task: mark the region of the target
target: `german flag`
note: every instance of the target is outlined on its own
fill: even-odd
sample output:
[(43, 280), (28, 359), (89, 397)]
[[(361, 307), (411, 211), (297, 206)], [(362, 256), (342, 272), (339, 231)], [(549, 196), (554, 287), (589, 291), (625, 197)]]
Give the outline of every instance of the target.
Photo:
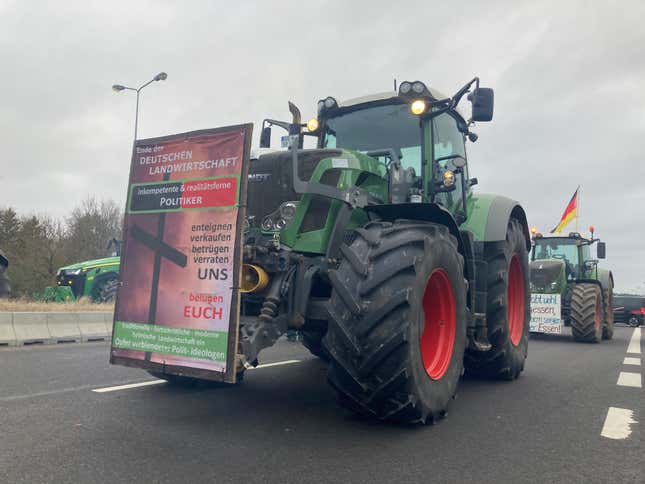
[(559, 234), (577, 215), (578, 208), (579, 186), (574, 193), (571, 199), (563, 213), (561, 218), (559, 222), (556, 227), (552, 229), (551, 233)]

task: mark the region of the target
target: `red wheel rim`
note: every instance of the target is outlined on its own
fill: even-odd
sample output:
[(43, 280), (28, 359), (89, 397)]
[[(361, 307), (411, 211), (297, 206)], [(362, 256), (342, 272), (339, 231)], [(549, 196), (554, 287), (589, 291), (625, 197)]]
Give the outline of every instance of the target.
[(448, 275), (443, 269), (435, 269), (431, 274), (424, 291), (423, 299), (424, 325), (420, 340), (421, 355), (426, 372), (431, 379), (437, 380), (443, 377), (449, 366), (453, 352), (456, 329), (456, 309), (453, 291)]
[(517, 346), (521, 340), (524, 330), (525, 298), (525, 290), (524, 275), (518, 254), (513, 254), (510, 262), (508, 274), (507, 303), (507, 315), (510, 339), (513, 345)]
[(600, 307), (600, 302), (599, 297), (596, 297), (596, 305), (595, 309), (594, 322), (595, 330), (599, 332), (601, 322)]

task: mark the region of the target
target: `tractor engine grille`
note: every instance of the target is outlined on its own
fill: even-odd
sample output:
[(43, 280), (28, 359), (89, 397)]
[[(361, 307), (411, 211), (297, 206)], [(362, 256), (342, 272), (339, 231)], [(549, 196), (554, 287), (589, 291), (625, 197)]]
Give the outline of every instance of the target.
[[(300, 200), (300, 195), (293, 190), (292, 164), (291, 162), (292, 156), (290, 151), (281, 151), (263, 155), (255, 160), (251, 160), (248, 177), (247, 216), (251, 227), (259, 227), (264, 217), (277, 210), (283, 202)], [(309, 181), (316, 167), (322, 159), (341, 155), (341, 151), (333, 150), (298, 150), (298, 175), (304, 181)]]
[(554, 260), (535, 260), (530, 263), (530, 281), (535, 291), (545, 291), (549, 292), (551, 283), (557, 281), (564, 268), (563, 262)]
[(82, 296), (86, 279), (86, 275), (82, 273), (77, 275), (66, 275), (64, 270), (56, 278), (56, 282), (58, 286), (70, 286), (75, 297), (77, 298)]

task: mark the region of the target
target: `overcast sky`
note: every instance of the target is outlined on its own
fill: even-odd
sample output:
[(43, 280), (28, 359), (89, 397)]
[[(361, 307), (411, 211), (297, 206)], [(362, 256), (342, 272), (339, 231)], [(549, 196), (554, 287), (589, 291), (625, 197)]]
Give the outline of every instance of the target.
[(496, 92), (494, 122), (477, 126), (479, 141), (468, 146), (471, 175), (479, 177), (479, 191), (504, 194), (520, 201), (527, 210), (530, 224), (545, 232), (555, 225), (577, 185), (582, 187), (581, 228), (593, 223), (608, 246), (608, 265), (613, 269), (618, 289), (645, 289), (645, 156), (645, 2), (563, 1), (438, 2), (318, 1), (209, 1), (173, 2), (128, 0), (44, 2), (0, 0), (1, 126), (0, 206), (13, 206), (19, 213), (45, 213), (62, 216), (89, 194), (122, 202), (125, 197), (132, 137), (135, 98), (133, 92), (112, 93), (113, 82), (136, 86), (165, 70), (169, 80), (152, 84), (142, 93), (139, 138), (247, 122), (256, 122), (256, 135), (263, 117), (288, 118), (287, 99), (299, 105), (306, 119), (314, 115), (317, 100), (330, 94), (341, 100), (391, 89), (394, 80), (420, 80), (448, 94), (476, 75)]

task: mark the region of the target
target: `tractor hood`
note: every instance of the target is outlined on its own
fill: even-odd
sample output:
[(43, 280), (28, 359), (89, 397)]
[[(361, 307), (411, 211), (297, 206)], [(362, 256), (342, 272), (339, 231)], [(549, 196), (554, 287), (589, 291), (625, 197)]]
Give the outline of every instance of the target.
[(565, 264), (563, 260), (549, 259), (543, 259), (530, 262), (530, 283), (532, 292), (549, 293), (560, 293), (565, 284)]
[[(301, 196), (294, 191), (291, 156), (291, 151), (278, 151), (262, 155), (257, 159), (251, 161), (248, 178), (248, 202), (247, 215), (251, 226), (259, 227), (265, 217), (277, 212), (283, 202), (300, 200)], [(321, 160), (340, 156), (342, 152), (338, 150), (322, 149), (298, 150), (298, 176), (305, 181), (309, 181)]]
[(110, 258), (105, 258), (81, 262), (73, 264), (60, 268), (59, 271), (80, 269), (87, 270), (95, 267), (102, 266), (118, 265), (120, 262), (120, 257), (108, 257)]

